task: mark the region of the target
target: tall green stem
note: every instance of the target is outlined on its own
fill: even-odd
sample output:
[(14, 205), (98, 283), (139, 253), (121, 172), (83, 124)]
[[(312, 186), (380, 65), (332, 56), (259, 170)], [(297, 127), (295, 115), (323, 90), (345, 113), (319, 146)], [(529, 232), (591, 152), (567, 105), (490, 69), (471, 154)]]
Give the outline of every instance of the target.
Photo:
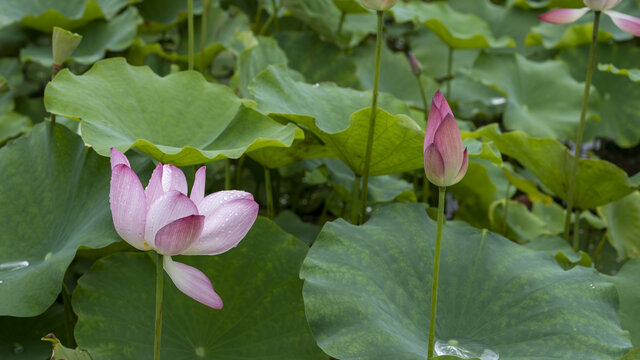
[(260, 26), (262, 13), (263, 9), (263, 0), (256, 0), (258, 1), (256, 15), (255, 21), (253, 27), (254, 31), (257, 32)]
[(569, 189), (567, 195), (567, 209), (565, 217), (564, 239), (568, 241), (570, 228), (571, 216), (574, 204), (576, 174), (578, 167), (578, 163), (581, 152), (583, 136), (585, 124), (586, 114), (589, 96), (596, 51), (598, 30), (599, 26), (600, 12), (596, 10), (594, 21), (592, 39), (590, 47), (589, 60), (587, 71), (582, 105), (575, 150), (574, 153), (574, 158), (570, 170), (570, 174)]
[(579, 229), (580, 219), (579, 217), (580, 213), (577, 209), (575, 212), (574, 220), (573, 239), (573, 250), (577, 252), (579, 249)]
[(243, 176), (244, 164), (246, 158), (243, 154), (238, 161), (237, 164), (235, 174), (235, 186), (234, 184), (235, 189), (241, 189), (242, 187), (242, 180)]
[(193, 0), (188, 0), (188, 20), (187, 18), (188, 24), (188, 70), (194, 70), (194, 34), (193, 11)]
[(346, 12), (342, 10), (341, 15), (338, 25), (337, 34), (339, 38), (341, 36), (343, 24), (345, 20), (346, 16)]
[(279, 8), (276, 3), (276, 0), (272, 0), (272, 4), (274, 15), (274, 21), (273, 19), (274, 27), (274, 33), (277, 33), (279, 29), (278, 15), (279, 9)]
[(231, 159), (227, 158), (226, 160), (225, 158), (225, 190), (231, 190)]
[(73, 333), (74, 327), (76, 320), (75, 315), (72, 308), (72, 302), (71, 295), (66, 284), (65, 280), (63, 278), (62, 287), (62, 296), (65, 314), (65, 328), (67, 337), (67, 341), (66, 346), (70, 348), (75, 348), (76, 346)]
[(163, 277), (164, 273), (163, 266), (163, 255), (156, 254), (156, 300), (155, 323), (154, 353), (154, 360), (159, 360), (160, 358), (161, 341), (162, 321), (162, 311), (163, 289)]
[(207, 17), (208, 9), (210, 4), (210, 0), (204, 0), (203, 5), (201, 20), (201, 29), (199, 49), (200, 54), (199, 59), (199, 67), (200, 71), (204, 76), (205, 72), (205, 50), (207, 34)]
[(451, 95), (451, 82), (452, 78), (453, 56), (453, 48), (449, 46), (448, 51), (448, 57), (447, 70), (446, 91), (446, 95), (447, 99), (450, 99)]
[(352, 211), (351, 216), (352, 224), (357, 225), (359, 224), (358, 217), (358, 209), (359, 197), (358, 197), (360, 181), (360, 176), (356, 174), (355, 177), (353, 186), (352, 197)]
[(437, 308), (437, 298), (439, 274), (442, 230), (444, 221), (444, 213), (445, 197), (446, 187), (439, 187), (439, 197), (438, 206), (437, 225), (436, 240), (434, 260), (434, 265), (432, 285), (432, 291), (430, 317), (430, 322), (428, 346), (428, 359), (433, 358), (435, 335), (436, 314)]
[(264, 166), (265, 186), (266, 193), (267, 209), (267, 218), (272, 219), (274, 215), (273, 192), (271, 178), (271, 172), (269, 168), (265, 167)]
[(361, 206), (360, 217), (360, 223), (364, 222), (365, 214), (366, 216), (367, 193), (369, 173), (373, 143), (375, 122), (376, 121), (377, 105), (378, 90), (380, 70), (381, 57), (383, 21), (383, 11), (377, 11), (377, 29), (376, 52), (374, 76), (374, 84), (373, 89), (371, 111), (365, 159), (363, 174), (363, 180)]

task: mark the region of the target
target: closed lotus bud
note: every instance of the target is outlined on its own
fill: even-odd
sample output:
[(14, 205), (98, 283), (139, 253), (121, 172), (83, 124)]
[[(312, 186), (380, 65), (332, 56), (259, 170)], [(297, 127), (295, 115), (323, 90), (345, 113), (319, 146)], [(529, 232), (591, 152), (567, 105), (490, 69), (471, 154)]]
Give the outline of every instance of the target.
[(444, 187), (453, 185), (459, 182), (465, 176), (468, 166), (468, 156), (467, 149), (463, 148), (461, 136), (459, 128), (448, 104), (442, 93), (438, 90), (433, 98), (429, 113), (423, 150), (424, 152), (424, 165), (426, 175), (430, 182), (440, 187)]
[(362, 4), (366, 7), (372, 10), (378, 11), (382, 11), (387, 10), (394, 6), (397, 2), (397, 0), (361, 0)]
[(604, 11), (612, 8), (619, 4), (622, 0), (583, 0), (584, 4), (591, 9), (595, 11)]
[(82, 40), (82, 36), (78, 34), (74, 33), (58, 27), (53, 28), (52, 42), (54, 65), (62, 65), (66, 59), (70, 57), (73, 52), (77, 47)]
[(407, 52), (407, 56), (409, 61), (412, 72), (417, 76), (421, 74), (423, 70), (420, 61), (411, 52)]

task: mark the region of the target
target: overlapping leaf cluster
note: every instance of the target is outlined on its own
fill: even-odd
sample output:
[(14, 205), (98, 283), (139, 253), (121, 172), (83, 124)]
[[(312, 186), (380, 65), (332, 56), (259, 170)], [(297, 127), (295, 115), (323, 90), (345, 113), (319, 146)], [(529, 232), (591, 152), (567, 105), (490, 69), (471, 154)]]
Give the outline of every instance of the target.
[[(347, 223), (363, 171), (373, 80), (375, 15), (355, 0), (195, 0), (195, 71), (188, 70), (187, 0), (7, 0), (0, 2), (0, 228), (0, 359), (42, 359), (51, 356), (51, 345), (39, 338), (55, 332), (55, 358), (138, 359), (150, 356), (153, 338), (153, 260), (118, 240), (109, 214), (109, 148), (127, 152), (144, 184), (157, 161), (179, 165), (188, 175), (195, 165), (208, 164), (208, 193), (228, 186), (252, 192), (265, 210), (269, 192), (274, 197), (275, 218), (261, 218), (236, 250), (216, 257), (180, 260), (203, 268), (226, 303), (218, 313), (184, 297), (167, 281), (163, 358), (426, 359), (435, 224), (431, 219), (434, 192), (424, 180), (422, 146), (426, 116), (420, 84), (428, 95), (446, 87), (471, 160), (465, 178), (450, 189), (441, 273), (441, 290), (436, 337), (440, 355), (488, 359), (529, 359), (549, 357), (572, 359), (619, 359), (640, 346), (640, 259), (640, 159), (639, 49), (636, 41), (603, 18), (589, 107), (584, 158), (579, 161), (575, 201), (581, 246), (577, 254), (561, 239), (573, 144), (579, 120), (593, 17), (562, 26), (541, 23), (536, 16), (553, 7), (581, 7), (582, 1), (479, 0), (401, 1), (386, 13), (380, 87), (368, 196), (370, 219), (361, 227)], [(60, 73), (50, 83), (51, 35), (54, 25), (82, 34), (83, 40)], [(640, 0), (623, 0), (617, 11), (640, 16)], [(424, 70), (418, 79), (407, 62), (406, 53), (414, 53)]]

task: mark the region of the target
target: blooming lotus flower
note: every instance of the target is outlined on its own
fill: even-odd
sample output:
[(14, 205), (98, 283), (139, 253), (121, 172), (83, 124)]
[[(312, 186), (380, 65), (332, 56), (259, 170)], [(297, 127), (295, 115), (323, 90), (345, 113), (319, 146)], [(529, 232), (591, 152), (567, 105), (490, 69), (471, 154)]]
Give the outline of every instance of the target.
[(554, 9), (539, 16), (539, 19), (546, 22), (556, 24), (565, 24), (573, 22), (580, 18), (590, 10), (599, 11), (609, 16), (619, 29), (623, 31), (635, 36), (640, 36), (640, 18), (621, 13), (610, 9), (619, 4), (622, 0), (582, 0), (587, 7), (579, 9)]
[(466, 147), (463, 150), (461, 135), (458, 126), (447, 101), (438, 89), (433, 98), (429, 113), (423, 150), (424, 152), (424, 166), (426, 175), (430, 182), (440, 187), (444, 187), (456, 184), (463, 178), (466, 173), (468, 166), (468, 155)]
[(366, 7), (372, 10), (378, 11), (382, 11), (387, 10), (394, 6), (397, 2), (397, 0), (361, 0), (362, 4)]
[(116, 231), (124, 240), (139, 250), (154, 250), (163, 256), (163, 267), (178, 289), (195, 300), (215, 309), (221, 309), (223, 304), (206, 275), (192, 267), (172, 260), (171, 255), (214, 255), (223, 253), (237, 245), (247, 233), (257, 217), (258, 205), (251, 194), (241, 191), (220, 191), (204, 197), (206, 169), (204, 166), (197, 170), (190, 196), (187, 198), (187, 184), (185, 176), (180, 169), (172, 165), (157, 165), (145, 189), (132, 169), (126, 156), (116, 149), (111, 148), (111, 178), (110, 201), (113, 220)]

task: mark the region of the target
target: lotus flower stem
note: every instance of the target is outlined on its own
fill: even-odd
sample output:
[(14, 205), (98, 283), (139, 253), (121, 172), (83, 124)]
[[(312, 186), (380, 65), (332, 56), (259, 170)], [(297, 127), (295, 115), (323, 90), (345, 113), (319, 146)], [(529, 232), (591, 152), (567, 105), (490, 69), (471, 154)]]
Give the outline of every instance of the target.
[(188, 70), (194, 70), (194, 34), (193, 11), (193, 0), (188, 0), (188, 58)]
[(271, 170), (265, 166), (264, 168), (265, 186), (267, 206), (267, 218), (272, 219), (274, 215), (273, 191), (271, 179)]
[(154, 352), (154, 360), (159, 360), (160, 358), (161, 341), (162, 321), (162, 311), (163, 289), (164, 280), (163, 279), (164, 272), (163, 265), (163, 255), (156, 253), (156, 299), (155, 322)]
[(230, 190), (231, 188), (231, 159), (227, 158), (226, 160), (225, 158), (225, 190)]
[(234, 186), (237, 190), (238, 189), (242, 188), (242, 174), (244, 167), (245, 157), (243, 154), (239, 159), (236, 167), (235, 176), (235, 182)]
[(210, 0), (204, 0), (203, 4), (201, 20), (201, 32), (199, 48), (200, 53), (199, 60), (199, 67), (200, 71), (204, 76), (205, 72), (205, 51), (207, 32), (207, 15), (208, 9), (210, 5)]
[(272, 0), (272, 4), (274, 15), (273, 13), (274, 20), (273, 18), (274, 28), (274, 33), (277, 33), (279, 29), (278, 16), (279, 8), (277, 3), (276, 0)]
[[(567, 208), (565, 217), (564, 238), (568, 242), (571, 219), (574, 203), (576, 175), (577, 172), (579, 159), (581, 152), (585, 123), (586, 114), (595, 59), (595, 52), (596, 52), (599, 21), (601, 13), (600, 11), (595, 11), (592, 40), (590, 47), (589, 60), (585, 83), (585, 87), (577, 136), (573, 162), (572, 162), (570, 170), (570, 176), (569, 187), (567, 195)], [(574, 235), (574, 248), (576, 243)]]
[(258, 32), (261, 21), (261, 17), (263, 8), (263, 0), (257, 0), (257, 5), (256, 16), (255, 21), (253, 27), (254, 31)]
[(579, 249), (580, 242), (579, 240), (580, 220), (579, 216), (580, 214), (579, 209), (575, 211), (574, 219), (573, 240), (573, 250), (577, 252)]
[(352, 207), (352, 211), (351, 215), (353, 225), (357, 225), (359, 224), (358, 219), (358, 207), (359, 199), (358, 197), (360, 181), (361, 177), (360, 176), (356, 174), (355, 177), (354, 181), (352, 194), (353, 198)]
[(75, 348), (76, 344), (75, 344), (73, 332), (75, 320), (75, 316), (73, 312), (72, 306), (71, 295), (69, 291), (65, 281), (63, 279), (62, 286), (62, 296), (65, 314), (65, 327), (67, 338), (67, 342), (66, 346), (71, 348)]
[(381, 57), (383, 21), (383, 17), (384, 11), (377, 11), (377, 27), (376, 50), (374, 77), (374, 85), (373, 89), (371, 111), (365, 159), (363, 174), (363, 180), (360, 217), (360, 222), (364, 222), (365, 215), (366, 215), (367, 195), (368, 182), (372, 151), (377, 108), (377, 103), (380, 69)]
[(340, 37), (342, 33), (342, 30), (343, 24), (345, 20), (346, 16), (346, 12), (342, 10), (341, 15), (338, 25), (337, 33), (338, 37)]
[(446, 91), (446, 97), (450, 99), (451, 97), (451, 84), (452, 76), (453, 54), (453, 50), (455, 50), (451, 47), (448, 47), (448, 57), (447, 70)]
[(432, 359), (434, 351), (435, 331), (438, 287), (441, 246), (442, 230), (444, 222), (444, 211), (446, 187), (439, 187), (439, 197), (438, 206), (437, 225), (436, 240), (434, 260), (434, 266), (432, 284), (431, 303), (428, 348), (428, 359)]

